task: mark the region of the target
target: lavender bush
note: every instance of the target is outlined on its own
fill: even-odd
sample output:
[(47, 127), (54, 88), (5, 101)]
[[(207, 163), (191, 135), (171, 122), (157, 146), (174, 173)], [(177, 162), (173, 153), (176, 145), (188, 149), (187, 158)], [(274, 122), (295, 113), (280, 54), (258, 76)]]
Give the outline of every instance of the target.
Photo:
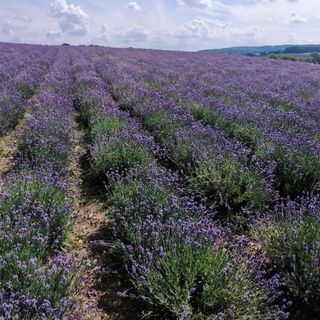
[[(30, 102), (33, 115), (27, 117), (24, 125), (18, 134), (20, 155), (14, 171), (9, 174), (1, 187), (0, 206), (0, 287), (0, 317), (7, 319), (68, 319), (74, 302), (69, 298), (79, 263), (69, 259), (60, 252), (69, 227), (72, 209), (69, 199), (69, 190), (67, 172), (70, 150), (72, 145), (71, 132), (73, 125), (73, 109), (71, 93), (71, 75), (67, 71), (71, 59), (64, 55), (60, 55), (56, 62), (52, 72), (47, 74), (41, 87), (42, 93)], [(43, 69), (32, 68), (37, 80)], [(15, 80), (23, 81), (25, 74), (20, 78)]]
[(256, 239), (261, 242), (269, 259), (274, 269), (278, 270), (283, 274), (287, 284), (290, 295), (294, 301), (293, 310), (296, 314), (297, 318), (315, 317), (318, 313), (320, 273), (319, 264), (319, 244), (320, 238), (319, 215), (319, 196), (306, 196), (301, 199), (301, 203), (291, 201), (280, 206), (274, 211), (274, 218), (259, 225), (255, 232)]

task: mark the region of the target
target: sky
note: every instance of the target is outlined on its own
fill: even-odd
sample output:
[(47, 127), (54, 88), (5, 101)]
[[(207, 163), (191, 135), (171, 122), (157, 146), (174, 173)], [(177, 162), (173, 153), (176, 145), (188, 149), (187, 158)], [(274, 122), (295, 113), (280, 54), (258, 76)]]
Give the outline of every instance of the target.
[(45, 44), (60, 44), (66, 42), (72, 44), (94, 44), (115, 47), (135, 47), (191, 51), (205, 49), (244, 45), (285, 44), (293, 44), (320, 43), (320, 0), (139, 0), (135, 1), (125, 0), (0, 0), (0, 41), (9, 42)]

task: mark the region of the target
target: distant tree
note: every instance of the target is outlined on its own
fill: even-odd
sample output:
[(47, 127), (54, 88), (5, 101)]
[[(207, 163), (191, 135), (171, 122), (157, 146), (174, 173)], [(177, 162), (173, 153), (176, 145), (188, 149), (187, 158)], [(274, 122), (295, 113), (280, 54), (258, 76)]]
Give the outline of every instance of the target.
[(287, 47), (284, 51), (284, 53), (301, 53), (316, 52), (320, 52), (320, 45), (304, 45), (306, 46), (300, 45), (302, 46), (293, 46)]
[(294, 61), (298, 61), (298, 58), (297, 58), (293, 56), (281, 56), (282, 61), (283, 60)]
[(71, 45), (67, 43), (63, 43), (62, 46), (69, 46)]
[(274, 54), (270, 54), (268, 57), (268, 58), (277, 60), (279, 58)]
[(311, 62), (316, 64), (320, 64), (320, 54), (315, 52), (310, 55)]
[(270, 54), (268, 57), (268, 58), (278, 60), (294, 61), (299, 61), (299, 59), (293, 56), (278, 55), (276, 54)]

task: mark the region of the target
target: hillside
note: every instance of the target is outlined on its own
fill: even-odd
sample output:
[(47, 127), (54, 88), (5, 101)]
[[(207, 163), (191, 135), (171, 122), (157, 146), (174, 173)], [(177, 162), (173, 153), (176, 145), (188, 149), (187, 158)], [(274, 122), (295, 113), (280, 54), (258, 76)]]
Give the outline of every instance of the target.
[(199, 52), (214, 53), (220, 53), (234, 55), (245, 55), (262, 56), (270, 54), (282, 54), (297, 53), (301, 53), (320, 52), (320, 45), (310, 44), (312, 45), (287, 45), (265, 46), (245, 46), (225, 48), (219, 49), (214, 49), (202, 50)]

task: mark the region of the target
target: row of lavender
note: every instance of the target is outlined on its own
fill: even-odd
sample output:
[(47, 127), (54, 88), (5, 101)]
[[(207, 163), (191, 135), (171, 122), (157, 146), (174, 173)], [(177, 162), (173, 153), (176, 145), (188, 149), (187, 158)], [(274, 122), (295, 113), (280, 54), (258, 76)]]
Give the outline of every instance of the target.
[[(125, 62), (117, 65), (116, 69), (111, 72), (116, 93), (120, 96), (125, 104), (134, 104), (136, 109), (142, 105), (145, 110), (147, 104), (150, 109), (150, 102), (158, 108), (166, 109), (169, 116), (165, 114), (165, 110), (161, 111), (167, 118), (172, 118), (172, 111), (180, 117), (178, 108), (181, 114), (191, 112), (195, 118), (220, 130), (226, 138), (238, 140), (253, 152), (253, 160), (267, 161), (273, 164), (273, 168), (269, 168), (274, 178), (273, 188), (279, 191), (281, 196), (294, 198), (304, 192), (311, 192), (318, 183), (319, 171), (319, 121), (311, 117), (317, 107), (317, 98), (316, 82), (312, 80), (316, 70), (311, 75), (309, 94), (313, 98), (309, 101), (296, 102), (298, 111), (288, 112), (277, 110), (268, 104), (244, 99), (246, 86), (240, 90), (240, 99), (236, 100), (235, 95), (226, 93), (230, 86), (237, 87), (232, 77), (223, 83), (220, 79), (221, 75), (213, 69), (211, 77), (207, 76), (205, 80), (210, 82), (197, 84), (193, 79), (199, 79), (204, 69), (202, 62), (194, 62), (193, 56), (187, 57), (182, 56), (180, 61), (181, 66), (174, 67), (169, 61), (170, 55), (157, 63), (152, 59), (153, 64), (146, 63), (147, 66), (140, 67), (138, 59), (133, 63), (127, 57)], [(243, 81), (248, 83), (247, 74), (240, 74), (236, 74)], [(227, 75), (234, 73), (235, 65), (233, 64), (230, 69), (224, 71)], [(140, 59), (150, 59), (149, 55), (140, 54)], [(228, 86), (222, 91), (218, 86), (222, 86), (227, 82)], [(269, 100), (276, 104), (275, 98), (270, 94)], [(297, 83), (296, 92), (303, 91)], [(279, 104), (292, 104), (292, 102), (279, 102)], [(215, 81), (219, 81), (217, 85), (212, 84), (215, 77)], [(298, 70), (294, 71), (292, 77), (296, 76)], [(190, 72), (183, 71), (189, 66)], [(211, 69), (205, 64), (208, 73)], [(290, 76), (290, 67), (286, 75)], [(138, 111), (144, 114), (146, 110)], [(167, 63), (167, 69), (163, 66)], [(192, 69), (201, 70), (196, 72)]]
[[(296, 197), (304, 191), (312, 191), (318, 181), (319, 171), (319, 117), (318, 107), (319, 101), (319, 93), (317, 79), (319, 69), (301, 65), (276, 63), (273, 67), (271, 62), (267, 61), (263, 62), (261, 67), (254, 61), (250, 64), (242, 64), (241, 70), (234, 62), (228, 65), (228, 69), (223, 71), (228, 74), (227, 80), (222, 81), (222, 72), (212, 72), (211, 76), (206, 77), (206, 84), (197, 84), (193, 79), (197, 78), (203, 70), (195, 63), (190, 73), (179, 77), (179, 83), (174, 85), (172, 81), (163, 86), (167, 90), (170, 86), (171, 93), (175, 92), (181, 104), (192, 112), (195, 117), (211, 125), (218, 126), (229, 138), (236, 138), (250, 147), (257, 156), (271, 159), (276, 162), (275, 172), (277, 187), (283, 196)], [(257, 73), (258, 68), (263, 77), (261, 81)], [(213, 84), (213, 79), (218, 80), (217, 84)], [(162, 78), (167, 77), (164, 71)], [(268, 143), (268, 148), (263, 147)], [(277, 69), (277, 73), (271, 72)], [(210, 71), (209, 66), (206, 71)], [(152, 70), (147, 70), (152, 74)], [(241, 83), (239, 80), (241, 74)]]
[[(212, 204), (218, 211), (217, 217), (225, 218), (239, 226), (235, 231), (247, 234), (258, 246), (268, 258), (268, 266), (281, 275), (290, 301), (285, 302), (293, 317), (308, 319), (317, 316), (320, 284), (319, 269), (319, 191), (320, 167), (318, 134), (319, 130), (318, 113), (316, 109), (318, 103), (319, 69), (303, 64), (294, 65), (239, 58), (213, 58), (196, 55), (128, 50), (97, 50), (87, 54), (92, 58), (100, 75), (106, 80), (115, 98), (120, 102), (121, 108), (140, 120), (143, 128), (149, 130), (160, 145), (161, 164), (183, 173), (183, 182), (189, 196), (195, 195), (198, 203)], [(137, 220), (128, 207), (139, 211), (148, 200), (138, 198), (148, 186), (147, 181), (135, 180), (139, 172), (124, 178), (120, 184), (126, 186), (117, 197), (116, 201), (122, 201), (132, 192), (136, 200), (118, 208), (124, 221), (128, 221), (126, 210)], [(257, 85), (245, 72), (243, 78), (241, 73), (245, 68), (267, 73), (265, 78), (268, 82), (280, 67), (282, 73), (268, 91), (265, 82), (261, 82), (257, 76)], [(159, 305), (166, 306), (177, 294), (164, 295), (167, 278), (145, 295), (147, 300), (157, 292)], [(242, 81), (240, 95), (217, 89), (229, 80), (214, 84), (223, 75)], [(196, 81), (204, 70), (208, 70), (204, 84), (197, 85)], [(293, 83), (291, 79), (307, 72), (311, 75)], [(128, 187), (133, 179), (135, 188), (141, 187), (136, 194)], [(141, 256), (146, 260), (149, 253), (142, 247)], [(167, 262), (173, 275), (177, 265)], [(280, 94), (287, 91), (290, 85), (290, 96)], [(168, 255), (174, 261), (173, 257), (164, 252), (163, 263)], [(162, 264), (156, 269), (163, 274)], [(110, 183), (116, 191), (119, 185)], [(152, 202), (158, 198), (151, 194)], [(175, 279), (180, 286), (183, 281)], [(239, 62), (244, 67), (237, 69)], [(144, 277), (139, 286), (144, 286)], [(140, 265), (130, 264), (136, 269)], [(225, 313), (225, 318), (233, 318)], [(147, 267), (143, 272), (150, 272)], [(206, 90), (211, 93), (206, 96)]]
[[(26, 63), (9, 66), (1, 83), (3, 110), (8, 111), (15, 102), (24, 109), (23, 101), (36, 94), (30, 102), (32, 109), (19, 136), (19, 162), (15, 172), (7, 176), (0, 197), (0, 318), (39, 319), (69, 318), (70, 304), (68, 296), (72, 282), (73, 264), (59, 252), (67, 232), (71, 213), (67, 169), (71, 152), (74, 111), (72, 89), (74, 84), (78, 110), (88, 131), (91, 171), (94, 178), (106, 184), (118, 251), (122, 253), (138, 298), (146, 304), (145, 316), (159, 315), (183, 319), (285, 319), (290, 313), (298, 319), (316, 318), (320, 299), (319, 252), (320, 235), (318, 182), (319, 178), (319, 69), (314, 66), (251, 59), (153, 51), (27, 47), (29, 53), (22, 57)], [(0, 61), (0, 70), (6, 70), (6, 62), (22, 53), (19, 46)], [(34, 90), (58, 51), (58, 56), (40, 89)], [(18, 121), (20, 112), (13, 122), (3, 126), (3, 134)]]
[[(167, 151), (158, 146), (151, 135), (142, 129), (142, 123), (134, 119), (125, 111), (121, 110), (111, 95), (111, 89), (99, 76), (93, 63), (79, 54), (76, 60), (75, 67), (77, 105), (83, 122), (87, 126), (90, 143), (90, 161), (93, 177), (107, 183), (108, 201), (111, 206), (110, 214), (113, 218), (113, 224), (119, 250), (123, 256), (139, 299), (152, 306), (155, 314), (163, 313), (167, 316), (182, 319), (237, 319), (251, 317), (258, 319), (282, 319), (288, 316), (282, 309), (288, 306), (288, 301), (276, 301), (281, 294), (282, 282), (278, 274), (273, 275), (265, 269), (265, 257), (260, 253), (252, 254), (250, 241), (245, 238), (234, 237), (228, 228), (222, 228), (214, 219), (215, 214), (200, 202), (196, 201), (194, 194), (190, 193), (186, 184), (175, 172), (162, 166)], [(207, 131), (199, 125), (200, 134), (207, 135), (208, 139), (223, 138), (215, 132)], [(151, 312), (149, 308), (143, 312)]]
[(72, 88), (72, 79), (70, 55), (60, 50), (50, 70), (45, 76), (37, 94), (33, 99), (30, 113), (18, 135), (19, 141), (19, 150), (16, 169), (5, 177), (0, 196), (0, 319), (56, 319), (69, 318), (68, 313), (71, 307), (69, 296), (70, 287), (73, 281), (74, 268), (75, 264), (67, 259), (60, 251), (70, 225), (71, 211), (72, 207), (69, 192), (67, 169), (69, 162), (72, 145), (72, 131), (74, 124), (74, 117)]
[(0, 65), (0, 136), (4, 134), (15, 126), (23, 116), (25, 109), (27, 99), (30, 99), (34, 93), (41, 80), (54, 60), (56, 53), (56, 49), (54, 49), (31, 47), (28, 53), (16, 52), (10, 56), (10, 60)]
[(205, 125), (196, 119), (180, 105), (169, 99), (161, 92), (148, 88), (143, 81), (139, 80), (130, 68), (124, 72), (114, 64), (110, 67), (104, 59), (96, 59), (100, 75), (112, 84), (113, 95), (118, 99), (122, 107), (141, 120), (144, 127), (151, 132), (164, 151), (163, 157), (167, 165), (184, 173), (190, 191), (206, 202), (212, 204), (218, 208), (219, 215), (231, 220), (238, 219), (240, 223), (243, 216), (247, 216), (265, 208), (273, 200), (279, 197), (277, 190), (273, 189), (273, 178), (271, 174), (274, 169), (274, 162), (252, 156), (249, 148), (235, 140), (227, 139), (220, 130), (212, 126)]

